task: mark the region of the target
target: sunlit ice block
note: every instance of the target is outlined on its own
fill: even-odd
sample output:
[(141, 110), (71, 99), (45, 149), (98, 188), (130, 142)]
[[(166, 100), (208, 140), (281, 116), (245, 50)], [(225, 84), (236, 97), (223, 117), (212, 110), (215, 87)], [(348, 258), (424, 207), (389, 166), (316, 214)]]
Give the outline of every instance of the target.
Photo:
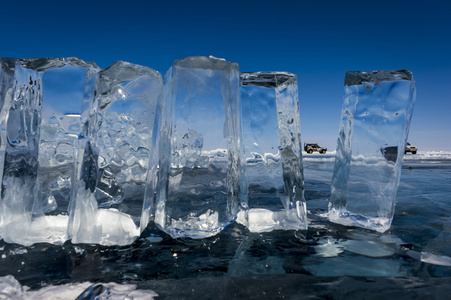
[[(7, 107), (9, 107), (12, 100), (14, 91), (13, 86), (14, 78), (14, 74), (16, 59), (6, 58), (0, 58), (0, 121), (0, 180), (3, 176), (4, 162), (6, 146), (7, 137), (6, 132), (6, 123), (8, 119), (9, 109), (3, 109), (5, 102), (7, 103)], [(3, 223), (3, 219), (0, 218), (0, 229)], [(0, 186), (0, 193), (1, 191), (1, 184)], [(0, 210), (0, 216), (2, 215)]]
[(389, 229), (394, 215), (396, 195), (399, 183), (404, 153), (410, 125), (415, 99), (415, 84), (411, 72), (403, 69), (393, 71), (347, 72), (345, 79), (345, 89), (341, 123), (339, 132), (329, 207), (329, 219), (334, 222), (350, 226), (357, 226), (383, 232)]
[(8, 71), (1, 74), (14, 74), (13, 84), (2, 90), (2, 106), (0, 121), (1, 147), (0, 145), (1, 207), (0, 235), (8, 242), (13, 242), (25, 245), (42, 242), (61, 244), (67, 240), (68, 210), (70, 199), (70, 189), (74, 166), (74, 142), (79, 134), (83, 134), (83, 114), (89, 113), (89, 106), (93, 100), (96, 75), (99, 69), (95, 64), (85, 62), (80, 59), (73, 57), (69, 58), (43, 58), (14, 60), (14, 68), (11, 64)]
[[(78, 141), (77, 166), (77, 180), (73, 186), (74, 200), (71, 210), (70, 233), (73, 243), (95, 243), (105, 245), (123, 245), (130, 244), (137, 238), (147, 225), (150, 219), (153, 196), (145, 197), (146, 183), (151, 175), (156, 176), (156, 166), (150, 164), (149, 158), (156, 106), (162, 90), (162, 77), (160, 73), (150, 68), (121, 61), (119, 61), (99, 73), (94, 104), (90, 116), (87, 135)], [(149, 176), (150, 169), (154, 170)]]
[(242, 119), (241, 126), (241, 146), (244, 151), (244, 159), (242, 159), (240, 194), (242, 203), (245, 208), (240, 211), (237, 221), (245, 225), (251, 232), (261, 232), (279, 229), (306, 229), (307, 225), (302, 158), (298, 92), (298, 87), (296, 75), (284, 72), (256, 72), (252, 73), (240, 73), (241, 83), (240, 102)]
[(215, 235), (236, 218), (239, 201), (238, 195), (240, 170), (239, 158), (239, 73), (238, 64), (211, 57), (196, 56), (175, 61), (174, 65), (168, 70), (166, 77), (164, 106), (161, 127), (159, 171), (158, 187), (156, 197), (155, 221), (158, 227), (175, 238), (181, 237), (202, 238)]

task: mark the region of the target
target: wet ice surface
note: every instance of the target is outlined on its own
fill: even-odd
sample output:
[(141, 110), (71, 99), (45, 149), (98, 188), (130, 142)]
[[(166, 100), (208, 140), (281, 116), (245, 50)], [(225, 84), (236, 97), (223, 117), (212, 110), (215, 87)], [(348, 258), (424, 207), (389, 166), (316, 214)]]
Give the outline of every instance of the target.
[(164, 299), (197, 298), (220, 295), (219, 299), (256, 297), (269, 299), (307, 294), (334, 299), (339, 299), (351, 296), (360, 297), (371, 292), (408, 299), (412, 294), (439, 298), (450, 293), (451, 259), (451, 153), (419, 153), (415, 155), (406, 154), (398, 193), (395, 215), (391, 229), (384, 233), (330, 223), (326, 217), (333, 166), (333, 154), (304, 155), (306, 197), (309, 222), (309, 230), (276, 231), (265, 233), (250, 233), (241, 225), (234, 223), (216, 236), (200, 240), (186, 239), (173, 239), (151, 224), (133, 245), (121, 247), (110, 247), (94, 245), (74, 245), (67, 241), (61, 246), (38, 244), (28, 247), (0, 242), (0, 276), (12, 275), (23, 286), (30, 287), (32, 292), (68, 284), (116, 282), (135, 285), (137, 290), (153, 291)]
[(29, 290), (28, 286), (23, 286), (13, 277), (9, 275), (4, 277), (0, 277), (0, 298), (4, 300), (3, 296), (14, 299), (59, 299), (63, 300), (68, 299), (95, 299), (99, 300), (104, 299), (153, 299), (157, 294), (150, 290), (137, 290), (135, 285), (110, 283), (104, 284), (93, 284), (89, 282), (67, 284), (55, 286), (47, 286), (37, 290)]

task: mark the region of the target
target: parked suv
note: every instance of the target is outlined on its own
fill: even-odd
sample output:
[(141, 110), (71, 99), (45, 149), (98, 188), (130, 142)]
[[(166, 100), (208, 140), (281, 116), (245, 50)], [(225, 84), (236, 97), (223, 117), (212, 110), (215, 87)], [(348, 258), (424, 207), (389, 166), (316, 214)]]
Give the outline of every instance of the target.
[(325, 154), (327, 150), (327, 148), (320, 147), (318, 144), (319, 143), (305, 143), (304, 145), (304, 149), (307, 153), (311, 154), (312, 153), (315, 151), (320, 153), (321, 154)]
[(412, 145), (409, 143), (406, 144), (405, 154), (409, 152), (413, 153), (411, 154), (416, 154), (417, 152), (417, 147)]

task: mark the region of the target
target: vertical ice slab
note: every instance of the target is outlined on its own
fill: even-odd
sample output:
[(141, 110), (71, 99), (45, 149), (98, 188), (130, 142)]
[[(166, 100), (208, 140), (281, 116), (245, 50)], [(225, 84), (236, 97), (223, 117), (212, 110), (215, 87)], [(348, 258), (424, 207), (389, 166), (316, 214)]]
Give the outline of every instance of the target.
[(181, 237), (202, 238), (215, 235), (235, 219), (238, 207), (239, 175), (239, 73), (238, 64), (215, 58), (196, 56), (176, 61), (166, 74), (164, 113), (161, 129), (159, 175), (155, 221), (158, 226), (173, 237)]
[(408, 135), (415, 99), (415, 84), (411, 72), (404, 70), (394, 71), (347, 72), (345, 79), (345, 90), (341, 124), (339, 132), (333, 177), (331, 189), (332, 193), (329, 205), (329, 219), (334, 222), (350, 226), (358, 226), (383, 232), (390, 228), (394, 213), (396, 194), (398, 188), (404, 152)]
[[(13, 95), (14, 91), (13, 86), (14, 78), (14, 74), (16, 59), (4, 58), (0, 58), (0, 179), (3, 178), (4, 159), (5, 155), (7, 140), (6, 128), (6, 124), (8, 119), (9, 109), (3, 109), (6, 102), (9, 108)], [(2, 205), (0, 202), (0, 229), (3, 225)], [(0, 198), (1, 196), (1, 185), (0, 183)]]
[(255, 232), (271, 231), (277, 229), (307, 229), (306, 209), (304, 195), (304, 190), (298, 94), (298, 88), (296, 75), (284, 72), (257, 72), (255, 73), (241, 73), (241, 95), (240, 99), (242, 116), (241, 131), (241, 145), (244, 149), (244, 160), (242, 164), (241, 185), (240, 189), (241, 200), (248, 203), (249, 210), (242, 210), (239, 214), (237, 221), (247, 226), (250, 231)]
[[(8, 120), (9, 108), (11, 102), (14, 95), (14, 90), (13, 86), (14, 78), (14, 74), (16, 59), (0, 58), (0, 180), (3, 178), (4, 162), (7, 144), (7, 138), (6, 125)], [(2, 238), (4, 228), (10, 223), (11, 217), (7, 216), (9, 209), (6, 202), (2, 200), (2, 184), (0, 184), (0, 238)], [(5, 108), (5, 102), (7, 108)]]
[(162, 89), (162, 77), (158, 72), (149, 68), (121, 61), (100, 72), (96, 88), (95, 102), (91, 114), (87, 136), (79, 140), (77, 159), (77, 182), (74, 183), (73, 190), (75, 200), (71, 212), (70, 232), (73, 243), (96, 243), (106, 245), (123, 245), (132, 243), (149, 223), (152, 197), (144, 197), (146, 182), (148, 176), (150, 148), (156, 105)]
[(95, 75), (99, 68), (91, 63), (87, 63), (77, 58), (16, 59), (12, 97), (7, 97), (1, 113), (2, 143), (2, 154), (4, 158), (1, 201), (4, 224), (0, 230), (3, 238), (7, 241), (27, 245), (39, 242), (62, 243), (67, 239), (68, 210), (70, 199), (70, 185), (74, 168), (74, 141), (83, 131), (81, 114), (92, 101), (94, 94)]

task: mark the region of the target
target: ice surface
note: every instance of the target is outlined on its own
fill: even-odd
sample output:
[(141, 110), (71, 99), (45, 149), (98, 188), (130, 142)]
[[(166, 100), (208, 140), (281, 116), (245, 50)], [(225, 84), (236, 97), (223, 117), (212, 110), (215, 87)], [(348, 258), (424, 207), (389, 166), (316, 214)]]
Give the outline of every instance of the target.
[(71, 226), (72, 243), (97, 243), (105, 245), (117, 244), (122, 245), (131, 243), (147, 225), (150, 219), (151, 208), (153, 197), (144, 197), (145, 188), (149, 173), (149, 159), (153, 127), (157, 102), (162, 90), (162, 77), (158, 72), (149, 68), (121, 61), (119, 61), (99, 73), (94, 104), (91, 112), (87, 137), (78, 141), (78, 181), (73, 188), (75, 195), (71, 217)]
[(445, 163), (451, 161), (451, 151), (418, 151), (416, 155), (410, 154), (406, 154), (404, 157), (404, 161), (408, 161), (410, 162), (415, 161), (419, 162), (424, 161), (432, 162), (430, 161), (437, 161), (437, 163)]
[(2, 91), (3, 106), (1, 112), (2, 144), (0, 152), (2, 163), (0, 172), (2, 179), (1, 195), (2, 215), (0, 234), (6, 241), (20, 243), (26, 245), (39, 242), (62, 243), (68, 238), (66, 234), (71, 180), (74, 170), (74, 142), (78, 135), (83, 134), (83, 123), (82, 114), (93, 100), (95, 79), (98, 68), (95, 64), (85, 62), (77, 58), (16, 59), (14, 69), (10, 63), (7, 74), (14, 74), (14, 82)]
[(174, 237), (202, 238), (215, 235), (235, 219), (238, 207), (239, 175), (239, 86), (239, 75), (238, 64), (215, 58), (196, 56), (176, 61), (166, 74), (166, 79), (163, 116), (161, 126), (159, 175), (155, 221), (160, 228)]
[(307, 271), (316, 276), (359, 276), (363, 277), (367, 276), (388, 277), (406, 277), (411, 275), (406, 268), (405, 263), (401, 260), (395, 260), (387, 258), (378, 258), (377, 260), (373, 258), (362, 256), (337, 256), (335, 257), (331, 257), (323, 258), (323, 261), (319, 262), (318, 258), (310, 257), (306, 258), (303, 262), (303, 266)]
[[(286, 272), (283, 266), (284, 262), (282, 258), (271, 254), (273, 253), (264, 253), (266, 243), (269, 241), (265, 241), (261, 234), (252, 233), (245, 237), (237, 249), (234, 256), (230, 261), (227, 271), (227, 276), (232, 277), (241, 277), (251, 275), (285, 274)], [(250, 255), (256, 251), (261, 251), (259, 255)], [(263, 252), (265, 255), (260, 255)]]
[(379, 233), (373, 234), (369, 232), (365, 234), (350, 231), (344, 238), (338, 240), (328, 236), (321, 238), (317, 241), (318, 245), (314, 246), (316, 255), (323, 257), (334, 257), (339, 255), (346, 251), (363, 256), (376, 258), (379, 257), (391, 257), (395, 255), (403, 241), (397, 237), (386, 233), (382, 235)]
[(304, 196), (304, 189), (298, 95), (297, 79), (294, 74), (282, 72), (257, 72), (253, 73), (241, 73), (241, 92), (240, 96), (242, 117), (241, 138), (241, 144), (244, 149), (244, 156), (242, 169), (240, 190), (242, 202), (247, 203), (249, 210), (245, 209), (239, 212), (238, 222), (243, 223), (253, 232), (260, 232), (278, 229), (307, 229), (307, 223), (306, 210)]
[(389, 228), (393, 219), (396, 193), (398, 188), (405, 147), (412, 115), (415, 98), (415, 85), (411, 73), (405, 70), (397, 71), (347, 72), (345, 80), (345, 91), (341, 123), (339, 132), (332, 185), (332, 193), (329, 208), (329, 219), (334, 222), (351, 226), (359, 226), (383, 232)]
[[(305, 187), (309, 220), (308, 230), (290, 231), (278, 230), (270, 232), (251, 233), (243, 226), (234, 222), (216, 236), (202, 240), (182, 239), (173, 240), (151, 224), (134, 244), (123, 247), (90, 245), (65, 243), (63, 247), (49, 244), (38, 244), (28, 247), (0, 241), (0, 275), (12, 275), (23, 285), (29, 286), (34, 291), (40, 291), (43, 287), (56, 288), (62, 283), (95, 282), (117, 282), (137, 284), (140, 289), (150, 289), (156, 292), (163, 298), (183, 298), (187, 291), (194, 289), (199, 298), (224, 292), (234, 298), (237, 287), (252, 298), (257, 292), (266, 298), (272, 290), (274, 299), (282, 295), (293, 296), (298, 287), (316, 287), (310, 292), (318, 297), (318, 291), (330, 290), (326, 297), (333, 298), (343, 290), (343, 284), (348, 284), (345, 291), (354, 291), (357, 298), (364, 298), (368, 293), (367, 287), (373, 288), (375, 292), (389, 288), (403, 296), (417, 283), (429, 290), (432, 298), (438, 293), (436, 284), (438, 279), (448, 290), (451, 273), (449, 265), (450, 248), (451, 184), (451, 161), (404, 161), (395, 214), (390, 230), (384, 233), (334, 224), (319, 215), (326, 215), (334, 162), (320, 158), (318, 153), (317, 160), (304, 163)], [(399, 278), (389, 277), (385, 279), (379, 276), (408, 276)], [(350, 281), (346, 274), (357, 276)], [(314, 274), (326, 276), (317, 278)]]
[(19, 300), (34, 299), (53, 299), (57, 300), (76, 299), (134, 299), (152, 299), (158, 295), (154, 292), (150, 290), (137, 289), (135, 285), (130, 284), (102, 283), (93, 284), (90, 282), (86, 282), (49, 286), (44, 287), (38, 290), (31, 290), (26, 286), (22, 286), (13, 276), (9, 275), (8, 276), (0, 277), (0, 299), (15, 299)]

